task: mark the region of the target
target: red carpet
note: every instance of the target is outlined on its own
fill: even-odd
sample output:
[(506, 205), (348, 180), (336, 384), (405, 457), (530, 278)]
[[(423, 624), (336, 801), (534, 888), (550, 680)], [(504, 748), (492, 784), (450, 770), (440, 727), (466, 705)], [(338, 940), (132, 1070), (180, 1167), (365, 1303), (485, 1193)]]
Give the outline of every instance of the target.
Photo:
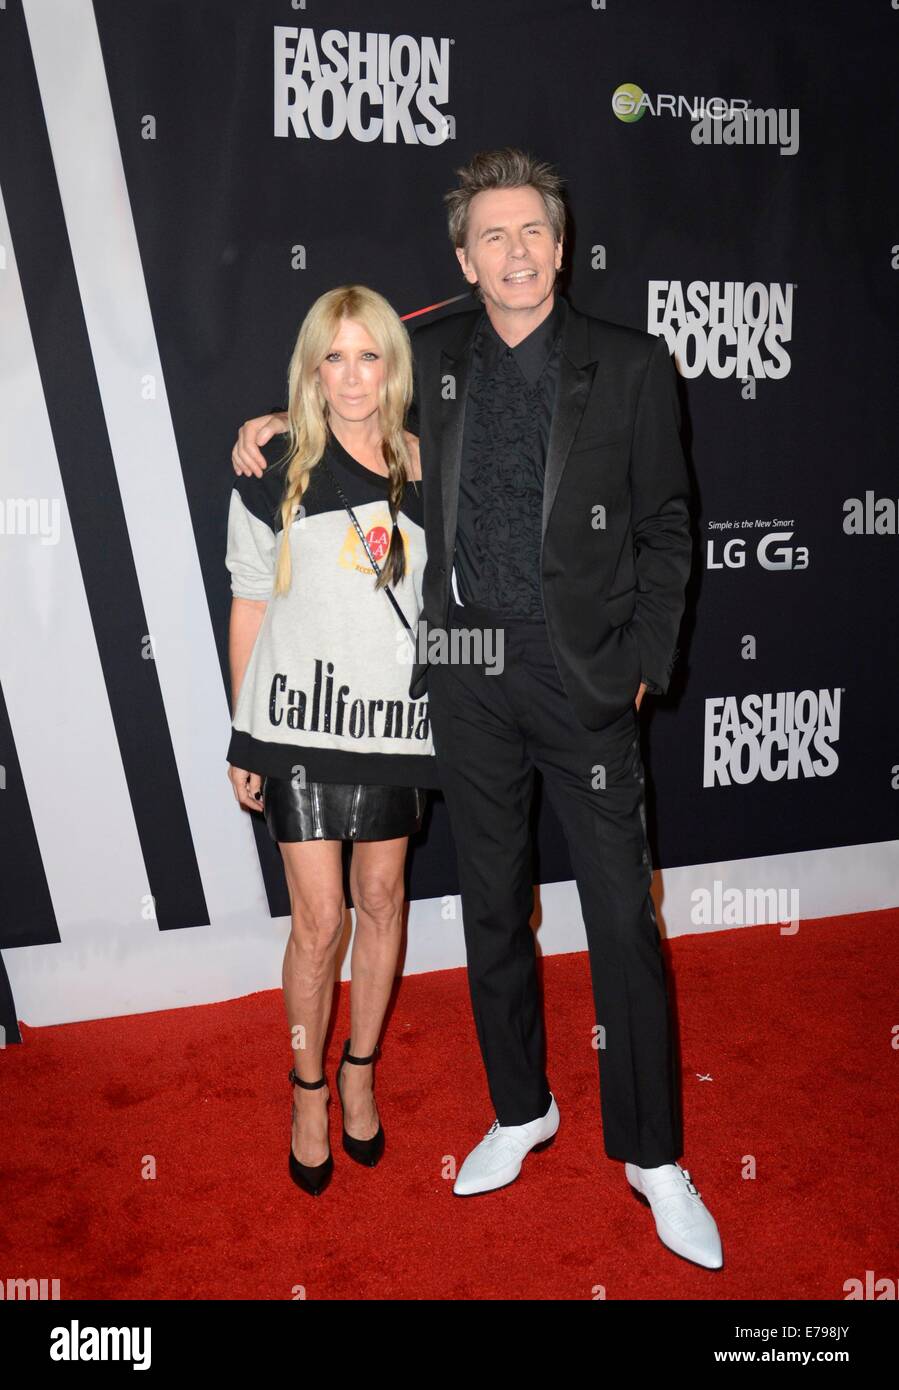
[[(708, 1273), (680, 1260), (659, 1244), (649, 1211), (631, 1195), (620, 1164), (606, 1159), (602, 1150), (587, 955), (555, 957), (543, 962), (550, 1075), (563, 1120), (553, 1148), (527, 1159), (520, 1179), (499, 1193), (456, 1199), (441, 1172), (448, 1154), (460, 1162), (492, 1121), (462, 970), (408, 978), (400, 984), (387, 1030), (376, 1085), (388, 1146), (379, 1168), (364, 1171), (342, 1153), (333, 1073), (348, 1018), (345, 987), (328, 1055), (335, 1174), (329, 1189), (315, 1201), (292, 1186), (287, 1170), (291, 1094), (280, 991), (225, 1004), (23, 1031), (24, 1043), (0, 1054), (4, 1132), (0, 1276), (60, 1278), (62, 1298), (291, 1299), (300, 1285), (309, 1299), (591, 1299), (600, 1285), (609, 1299), (843, 1299), (846, 1279), (897, 1277), (897, 1068), (897, 909), (803, 924), (793, 938), (768, 925), (676, 939), (664, 947), (674, 968), (684, 1087), (685, 1165), (723, 1233), (725, 1269)], [(157, 1162), (155, 1181), (140, 1176), (147, 1154)], [(756, 1178), (742, 1176), (751, 1157)]]

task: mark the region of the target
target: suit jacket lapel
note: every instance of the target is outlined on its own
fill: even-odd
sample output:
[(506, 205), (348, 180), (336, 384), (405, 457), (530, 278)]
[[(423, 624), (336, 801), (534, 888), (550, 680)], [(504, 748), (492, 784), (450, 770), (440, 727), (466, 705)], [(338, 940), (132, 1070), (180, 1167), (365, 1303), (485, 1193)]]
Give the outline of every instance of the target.
[(548, 441), (543, 495), (542, 534), (543, 539), (571, 446), (581, 421), (592, 386), (597, 364), (595, 356), (591, 357), (587, 319), (569, 305), (562, 336), (558, 388)]
[(481, 309), (458, 317), (465, 319), (455, 336), (441, 352), (440, 377), (439, 388), (442, 393), (451, 387), (452, 393), (443, 400), (440, 453), (445, 550), (447, 577), (450, 573), (455, 546), (459, 488), (467, 395), (470, 373), (472, 340), (481, 315)]

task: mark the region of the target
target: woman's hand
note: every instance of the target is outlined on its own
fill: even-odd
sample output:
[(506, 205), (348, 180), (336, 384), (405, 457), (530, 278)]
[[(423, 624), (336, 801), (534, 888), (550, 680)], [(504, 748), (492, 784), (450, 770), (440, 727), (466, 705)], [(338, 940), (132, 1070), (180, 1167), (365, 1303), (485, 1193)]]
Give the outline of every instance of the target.
[(236, 474), (261, 477), (267, 466), (266, 461), (260, 450), (261, 446), (268, 442), (276, 433), (285, 433), (288, 428), (288, 417), (286, 413), (271, 413), (248, 420), (241, 426), (236, 443), (232, 451), (232, 464)]
[(638, 711), (643, 697), (648, 687), (647, 687), (646, 683), (641, 682), (635, 701), (635, 706)]
[(252, 811), (260, 811), (264, 810), (262, 795), (262, 775), (229, 765), (228, 773), (237, 801), (245, 808)]

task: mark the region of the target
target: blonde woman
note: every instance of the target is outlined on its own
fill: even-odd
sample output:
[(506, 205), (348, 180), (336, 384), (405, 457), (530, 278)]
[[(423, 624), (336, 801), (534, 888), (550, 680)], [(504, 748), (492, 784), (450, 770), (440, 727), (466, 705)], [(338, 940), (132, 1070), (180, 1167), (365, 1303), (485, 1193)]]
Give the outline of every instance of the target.
[(261, 441), (269, 466), (263, 474), (232, 479), (226, 560), (233, 592), (229, 637), (233, 719), (227, 758), (234, 794), (242, 808), (263, 812), (269, 832), (281, 849), (291, 906), (291, 930), (283, 965), (284, 995), (294, 1057), (291, 1079), (294, 1101), (289, 1170), (298, 1187), (318, 1196), (332, 1176), (323, 1047), (332, 1001), (336, 953), (344, 922), (342, 842), (353, 841), (349, 884), (357, 918), (351, 961), (351, 1028), (337, 1072), (345, 1152), (372, 1167), (383, 1153), (384, 1135), (373, 1093), (373, 1066), (400, 947), (407, 838), (420, 827), (427, 787), (438, 786), (427, 699), (410, 699), (409, 681), (425, 560), (417, 439), (403, 428), (413, 389), (409, 335), (386, 299), (364, 286), (349, 285), (330, 290), (313, 304), (302, 324), (289, 365), (287, 418), (271, 425), (287, 432)]

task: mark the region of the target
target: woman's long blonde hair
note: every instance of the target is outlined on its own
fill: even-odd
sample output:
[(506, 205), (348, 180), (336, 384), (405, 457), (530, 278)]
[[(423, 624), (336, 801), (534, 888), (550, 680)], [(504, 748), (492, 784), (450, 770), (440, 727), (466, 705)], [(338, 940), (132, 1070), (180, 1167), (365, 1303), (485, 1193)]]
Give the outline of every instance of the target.
[(413, 395), (412, 354), (407, 330), (385, 297), (363, 285), (349, 284), (327, 291), (314, 302), (301, 325), (288, 369), (288, 419), (289, 441), (286, 455), (278, 462), (285, 472), (285, 487), (280, 509), (283, 530), (275, 574), (274, 594), (286, 594), (291, 582), (290, 529), (315, 466), (320, 462), (328, 440), (328, 406), (316, 371), (331, 348), (342, 319), (351, 319), (363, 325), (381, 353), (386, 367), (379, 394), (379, 419), (383, 456), (389, 472), (389, 511), (393, 523), (389, 548), (375, 587), (398, 582), (405, 576), (405, 552), (397, 521), (407, 479), (411, 477), (410, 456), (402, 427)]

